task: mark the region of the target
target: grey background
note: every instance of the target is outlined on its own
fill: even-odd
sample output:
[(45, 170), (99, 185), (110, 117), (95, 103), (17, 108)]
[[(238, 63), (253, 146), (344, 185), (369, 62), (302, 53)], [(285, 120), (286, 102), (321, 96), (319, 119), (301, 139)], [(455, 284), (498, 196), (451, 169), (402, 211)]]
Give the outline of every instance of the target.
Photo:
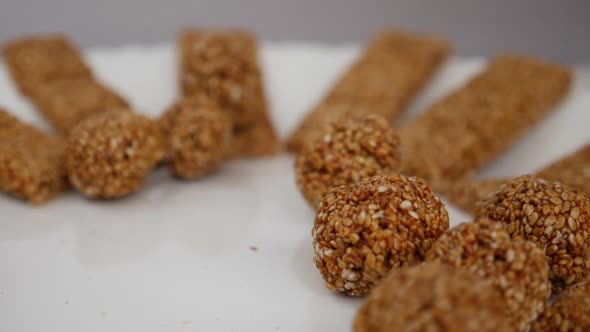
[(459, 0), (438, 1), (384, 0), (212, 0), (170, 0), (166, 1), (148, 0), (104, 0), (88, 1), (66, 0), (0, 0), (0, 43), (25, 34), (60, 31), (65, 32), (83, 46), (100, 45), (119, 45), (129, 43), (153, 43), (173, 40), (179, 29), (185, 26), (243, 26), (254, 30), (263, 38), (269, 40), (300, 40), (330, 42), (363, 41), (377, 29), (389, 26), (396, 26), (418, 31), (443, 34), (454, 42), (456, 53), (464, 55), (487, 55), (507, 50), (529, 53), (564, 62), (575, 63), (590, 62), (590, 1), (582, 0), (563, 1), (553, 0), (513, 0), (481, 1)]

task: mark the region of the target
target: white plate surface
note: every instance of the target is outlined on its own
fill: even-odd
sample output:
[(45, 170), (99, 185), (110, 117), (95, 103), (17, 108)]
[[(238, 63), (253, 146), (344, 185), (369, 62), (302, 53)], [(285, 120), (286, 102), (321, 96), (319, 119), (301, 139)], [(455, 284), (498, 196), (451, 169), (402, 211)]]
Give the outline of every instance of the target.
[[(0, 331), (22, 332), (53, 331), (65, 332), (120, 331), (319, 331), (348, 331), (359, 300), (335, 295), (327, 290), (313, 264), (310, 231), (314, 216), (295, 189), (291, 156), (279, 156), (274, 158), (229, 163), (218, 173), (201, 181), (183, 182), (171, 178), (164, 168), (154, 172), (139, 193), (117, 202), (91, 202), (72, 192), (40, 208), (33, 208), (5, 196), (0, 196)], [(286, 136), (306, 110), (317, 101), (336, 77), (355, 57), (359, 49), (353, 45), (334, 46), (299, 44), (264, 44), (261, 53), (273, 118), (282, 137)], [(503, 156), (484, 170), (481, 175), (514, 175), (530, 171), (590, 141), (590, 70), (579, 65), (572, 94), (560, 108)], [(139, 112), (156, 115), (176, 96), (174, 49), (169, 45), (88, 50), (88, 58), (98, 76), (125, 95)], [(484, 59), (452, 58), (402, 118), (405, 122), (433, 101), (461, 83), (483, 65)], [(23, 119), (48, 128), (31, 106), (16, 93), (4, 67), (0, 66), (0, 102)], [(449, 206), (453, 225), (468, 220), (468, 216)]]

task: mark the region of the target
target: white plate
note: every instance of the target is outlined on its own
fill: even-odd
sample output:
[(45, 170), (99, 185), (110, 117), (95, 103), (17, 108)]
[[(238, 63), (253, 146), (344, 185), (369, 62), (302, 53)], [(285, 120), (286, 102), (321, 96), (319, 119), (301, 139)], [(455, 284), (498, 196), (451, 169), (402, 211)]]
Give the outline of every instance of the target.
[[(314, 216), (295, 189), (290, 155), (273, 158), (229, 163), (218, 173), (201, 181), (181, 182), (170, 177), (164, 168), (154, 172), (140, 192), (126, 199), (114, 202), (91, 202), (72, 192), (40, 208), (34, 208), (0, 195), (0, 331), (20, 332), (57, 331), (63, 332), (122, 331), (347, 331), (360, 300), (335, 295), (327, 290), (313, 264), (310, 231)], [(359, 51), (355, 45), (335, 47), (301, 44), (264, 44), (262, 55), (273, 118), (283, 138), (302, 115), (324, 93), (326, 88)], [(91, 49), (87, 54), (93, 67), (102, 79), (130, 99), (138, 111), (157, 115), (176, 95), (174, 53), (172, 46)], [(551, 115), (530, 134), (485, 171), (484, 175), (514, 175), (532, 170), (588, 141), (590, 113), (589, 71), (580, 67), (572, 94), (557, 112)], [(405, 121), (482, 67), (483, 59), (454, 58), (441, 72), (404, 117)], [(48, 128), (39, 116), (14, 90), (4, 68), (0, 66), (0, 103), (22, 118)], [(449, 206), (453, 225), (468, 220), (467, 216)]]

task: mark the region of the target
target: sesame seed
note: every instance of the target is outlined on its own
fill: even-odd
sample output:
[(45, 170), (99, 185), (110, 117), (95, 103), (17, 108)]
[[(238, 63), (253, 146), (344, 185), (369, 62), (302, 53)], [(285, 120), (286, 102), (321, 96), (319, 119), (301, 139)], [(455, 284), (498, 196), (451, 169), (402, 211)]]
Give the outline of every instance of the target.
[(383, 217), (384, 215), (384, 211), (382, 210), (377, 212), (372, 215), (372, 219), (378, 219)]
[(412, 203), (410, 201), (406, 200), (405, 200), (400, 203), (400, 208), (406, 210), (410, 209), (412, 207)]

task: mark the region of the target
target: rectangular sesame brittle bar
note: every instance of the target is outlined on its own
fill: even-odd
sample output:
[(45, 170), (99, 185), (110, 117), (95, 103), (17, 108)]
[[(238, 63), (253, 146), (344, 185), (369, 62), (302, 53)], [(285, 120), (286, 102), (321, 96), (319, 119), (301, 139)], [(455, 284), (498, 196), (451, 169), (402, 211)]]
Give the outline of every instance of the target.
[(17, 198), (28, 201), (33, 204), (41, 204), (56, 196), (67, 188), (67, 177), (63, 161), (64, 145), (62, 139), (45, 133), (34, 127), (19, 120), (0, 108), (0, 189), (5, 192)]
[(90, 68), (86, 65), (80, 52), (63, 35), (46, 35), (48, 36), (30, 37), (14, 40), (4, 45), (3, 50), (3, 55), (9, 71), (18, 88), (24, 95), (29, 96), (40, 86), (50, 81), (71, 78), (90, 78), (93, 76)]
[(114, 109), (124, 109), (129, 107), (128, 103), (119, 95), (96, 80), (90, 68), (85, 62), (77, 48), (62, 35), (49, 35), (20, 39), (10, 42), (4, 46), (4, 57), (14, 81), (24, 95), (30, 98), (37, 108), (58, 132), (65, 134), (82, 120), (89, 116)]
[[(549, 180), (558, 181), (590, 196), (590, 144), (589, 144), (537, 171), (533, 175)], [(480, 180), (472, 179), (463, 179), (448, 183), (442, 191), (446, 198), (454, 205), (468, 212), (473, 212), (477, 206), (477, 203), (485, 199), (503, 184), (509, 181), (509, 178), (497, 178)]]
[(290, 137), (287, 144), (290, 151), (298, 151), (308, 141), (314, 137), (326, 121), (347, 113), (375, 113), (383, 116), (392, 121), (403, 111), (416, 94), (425, 84), (449, 53), (450, 47), (448, 42), (438, 38), (416, 35), (401, 31), (390, 30), (382, 32), (371, 41), (361, 56), (341, 77), (319, 104), (307, 114)]
[(86, 78), (76, 78), (70, 79), (53, 81), (37, 88), (34, 95), (31, 99), (37, 108), (54, 128), (59, 132), (66, 135), (71, 129), (81, 121), (90, 116), (100, 113), (120, 109), (127, 109), (131, 106), (124, 99), (112, 90), (95, 80)]
[(521, 56), (511, 55), (503, 55), (492, 59), (485, 70), (473, 78), (464, 86), (443, 99), (436, 102), (424, 113), (408, 125), (400, 129), (400, 134), (404, 156), (402, 173), (416, 175), (428, 179), (435, 185), (438, 179), (447, 181), (468, 176), (481, 167), (501, 154), (552, 110), (566, 95), (570, 86), (571, 74), (568, 69), (559, 65)]
[(178, 41), (180, 69), (179, 76), (181, 93), (186, 97), (199, 93), (204, 93), (229, 114), (233, 123), (234, 146), (232, 148), (232, 155), (236, 157), (252, 157), (272, 154), (278, 151), (279, 145), (278, 138), (270, 120), (270, 116), (264, 91), (262, 73), (258, 61), (258, 46), (255, 37), (248, 32), (235, 30), (236, 31), (185, 30), (181, 35)]

